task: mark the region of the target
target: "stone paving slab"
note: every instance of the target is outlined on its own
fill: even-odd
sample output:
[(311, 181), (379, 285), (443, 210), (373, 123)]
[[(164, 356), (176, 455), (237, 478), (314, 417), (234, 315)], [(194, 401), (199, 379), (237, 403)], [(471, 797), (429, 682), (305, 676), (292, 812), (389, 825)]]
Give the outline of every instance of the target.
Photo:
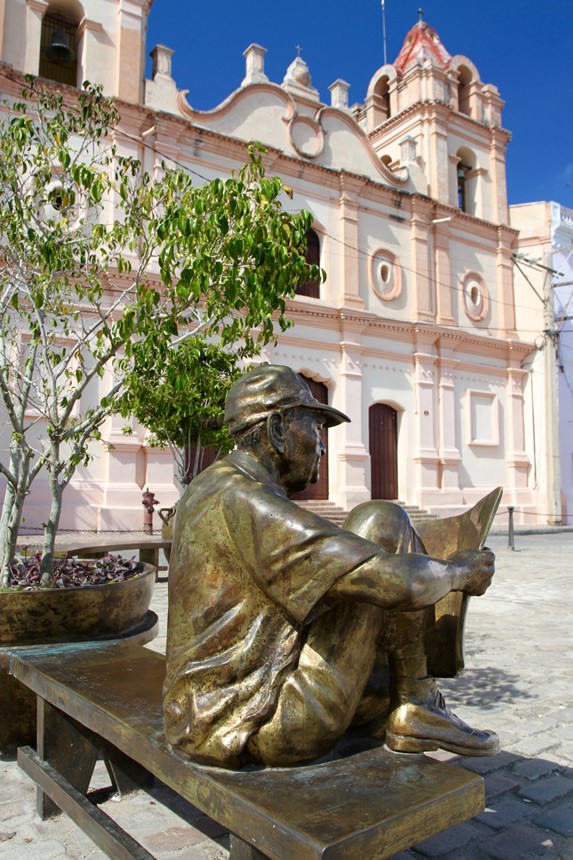
[[(516, 552), (508, 550), (505, 536), (492, 536), (488, 542), (497, 553), (497, 572), (492, 587), (484, 597), (471, 600), (467, 624), (465, 672), (456, 680), (440, 683), (451, 709), (474, 725), (499, 731), (504, 752), (493, 758), (464, 758), (440, 751), (433, 756), (480, 774), (486, 780), (487, 810), (469, 821), (395, 856), (394, 860), (418, 860), (437, 857), (447, 860), (517, 860), (540, 857), (556, 860), (573, 860), (573, 595), (572, 580), (573, 532), (515, 535)], [(101, 806), (160, 860), (223, 860), (228, 857), (228, 833), (160, 783), (120, 801), (109, 798)], [(0, 761), (0, 860), (98, 860), (105, 857), (70, 820), (63, 816), (41, 823), (34, 814), (35, 787), (13, 761)], [(160, 615), (160, 634), (148, 647), (164, 652), (167, 611), (167, 582), (164, 576), (156, 586), (152, 608)]]

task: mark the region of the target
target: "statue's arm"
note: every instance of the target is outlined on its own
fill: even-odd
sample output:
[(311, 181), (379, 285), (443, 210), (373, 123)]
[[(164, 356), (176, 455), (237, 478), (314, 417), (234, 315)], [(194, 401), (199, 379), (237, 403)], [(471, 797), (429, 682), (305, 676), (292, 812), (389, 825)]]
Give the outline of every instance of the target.
[(418, 554), (391, 555), (383, 551), (372, 557), (338, 579), (328, 592), (327, 598), (338, 600), (343, 599), (362, 600), (386, 608), (397, 608), (403, 610), (412, 610), (432, 605), (452, 591), (463, 591), (469, 594), (483, 594), (489, 585), (494, 572), (494, 554), (487, 550), (456, 553), (445, 561)]

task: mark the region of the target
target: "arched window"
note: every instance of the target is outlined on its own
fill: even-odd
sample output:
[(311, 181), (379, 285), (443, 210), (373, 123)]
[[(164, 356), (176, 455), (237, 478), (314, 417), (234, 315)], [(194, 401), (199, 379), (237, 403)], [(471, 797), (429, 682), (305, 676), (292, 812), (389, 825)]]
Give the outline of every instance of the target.
[(466, 147), (461, 147), (456, 154), (458, 160), (456, 169), (457, 183), (457, 200), (460, 210), (472, 215), (476, 215), (476, 189), (477, 179), (475, 167), (476, 167), (476, 158), (474, 153)]
[[(309, 229), (306, 234), (307, 242), (307, 247), (305, 253), (306, 262), (312, 265), (320, 265), (320, 240), (318, 235), (313, 229)], [(298, 287), (297, 291), (297, 295), (307, 296), (313, 298), (320, 298), (320, 282), (318, 278)]]
[(458, 206), (461, 211), (467, 211), (466, 182), (466, 175), (468, 171), (468, 167), (460, 162), (457, 168), (457, 192)]
[(458, 99), (459, 111), (464, 114), (469, 116), (471, 115), (470, 98), (470, 86), (472, 82), (472, 72), (465, 66), (460, 66), (458, 72)]
[(377, 110), (378, 118), (380, 122), (390, 118), (391, 114), (390, 99), (390, 81), (388, 76), (383, 76), (377, 82), (374, 89), (375, 101)]
[(51, 4), (44, 16), (42, 24), (39, 71), (40, 76), (65, 84), (78, 86), (77, 35), (77, 30), (82, 13), (74, 7), (78, 4), (73, 4), (74, 8), (62, 14), (59, 5), (57, 11)]

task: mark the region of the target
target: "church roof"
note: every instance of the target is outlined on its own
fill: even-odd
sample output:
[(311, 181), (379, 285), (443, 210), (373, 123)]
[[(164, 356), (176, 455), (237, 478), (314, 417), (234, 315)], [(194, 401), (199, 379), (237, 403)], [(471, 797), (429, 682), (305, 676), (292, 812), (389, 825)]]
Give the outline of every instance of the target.
[(394, 64), (395, 68), (402, 73), (413, 63), (423, 64), (428, 62), (432, 65), (445, 69), (452, 58), (443, 45), (436, 31), (428, 24), (420, 19), (407, 34), (401, 50)]

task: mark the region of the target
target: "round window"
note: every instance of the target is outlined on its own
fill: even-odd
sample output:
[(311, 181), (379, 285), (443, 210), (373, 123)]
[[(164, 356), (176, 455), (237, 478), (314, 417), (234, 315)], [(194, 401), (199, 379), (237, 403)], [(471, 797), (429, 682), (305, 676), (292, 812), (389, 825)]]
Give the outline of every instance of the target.
[(372, 279), (372, 286), (374, 291), (378, 297), (385, 301), (389, 301), (395, 298), (400, 294), (401, 288), (401, 274), (399, 265), (394, 255), (387, 251), (379, 250), (373, 255), (371, 271)]
[(466, 279), (463, 286), (463, 295), (465, 312), (470, 319), (474, 321), (478, 321), (484, 319), (489, 309), (489, 299), (487, 289), (479, 277), (470, 274)]

